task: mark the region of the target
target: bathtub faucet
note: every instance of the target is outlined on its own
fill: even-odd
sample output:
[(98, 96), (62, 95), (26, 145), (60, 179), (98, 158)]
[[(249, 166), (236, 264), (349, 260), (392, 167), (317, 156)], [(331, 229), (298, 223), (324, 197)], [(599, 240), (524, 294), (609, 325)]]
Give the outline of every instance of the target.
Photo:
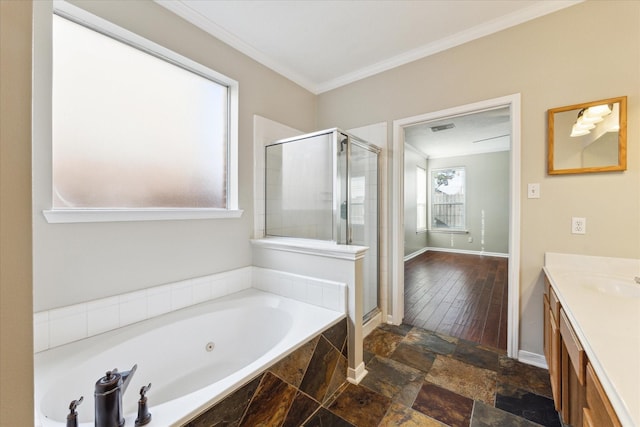
[(122, 398), (138, 366), (134, 365), (131, 370), (120, 373), (116, 369), (106, 372), (105, 376), (96, 381), (94, 394), (95, 398), (95, 427), (123, 427), (125, 423), (122, 411)]

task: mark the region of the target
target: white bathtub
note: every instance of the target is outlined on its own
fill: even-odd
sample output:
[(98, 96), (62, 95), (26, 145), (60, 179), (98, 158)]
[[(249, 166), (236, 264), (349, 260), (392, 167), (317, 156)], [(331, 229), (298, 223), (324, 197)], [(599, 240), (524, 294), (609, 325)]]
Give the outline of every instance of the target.
[(108, 370), (116, 368), (120, 371), (128, 370), (136, 363), (138, 367), (123, 398), (123, 409), (127, 426), (133, 426), (137, 413), (138, 392), (142, 386), (153, 383), (147, 395), (152, 419), (150, 427), (179, 425), (220, 400), (247, 381), (343, 318), (345, 314), (253, 289), (249, 289), (223, 298), (194, 306), (99, 335), (35, 354), (35, 388), (36, 426), (65, 426), (70, 401), (84, 396), (84, 401), (78, 408), (80, 426), (93, 426), (94, 410), (94, 384)]

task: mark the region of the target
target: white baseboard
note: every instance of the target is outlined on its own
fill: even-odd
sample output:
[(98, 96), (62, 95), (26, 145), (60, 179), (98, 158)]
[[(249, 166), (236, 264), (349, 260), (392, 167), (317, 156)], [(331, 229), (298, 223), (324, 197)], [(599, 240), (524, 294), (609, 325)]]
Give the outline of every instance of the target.
[(425, 248), (425, 250), (431, 251), (448, 252), (452, 253), (469, 254), (474, 255), (489, 256), (506, 258), (510, 257), (508, 253), (502, 253), (482, 251), (464, 250), (460, 249), (448, 248), (433, 247)]
[(407, 255), (403, 257), (404, 262), (414, 258), (428, 251), (434, 251), (454, 253), (467, 254), (485, 256), (489, 256), (505, 258), (509, 257), (509, 253), (503, 253), (480, 251), (467, 250), (451, 248), (430, 247), (426, 247)]
[(359, 384), (362, 380), (367, 374), (369, 372), (365, 368), (364, 362), (361, 362), (355, 369), (349, 368), (347, 370), (347, 381), (353, 384)]
[(541, 368), (548, 369), (548, 366), (544, 355), (542, 355), (522, 350), (519, 350), (518, 355), (518, 360), (523, 363), (524, 363)]
[(411, 253), (405, 256), (404, 257), (403, 259), (405, 262), (416, 257), (429, 250), (428, 246), (417, 251)]

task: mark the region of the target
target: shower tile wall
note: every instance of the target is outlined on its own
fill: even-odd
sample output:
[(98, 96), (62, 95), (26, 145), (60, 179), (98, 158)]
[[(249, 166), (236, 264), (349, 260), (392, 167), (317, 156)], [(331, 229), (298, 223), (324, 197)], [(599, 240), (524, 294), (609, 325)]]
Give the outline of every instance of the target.
[(332, 397), (346, 383), (347, 363), (347, 320), (343, 320), (314, 338), (284, 359), (278, 362), (215, 405), (185, 425), (189, 427), (208, 427), (222, 425), (238, 425), (299, 426), (313, 414), (321, 411), (332, 402)]

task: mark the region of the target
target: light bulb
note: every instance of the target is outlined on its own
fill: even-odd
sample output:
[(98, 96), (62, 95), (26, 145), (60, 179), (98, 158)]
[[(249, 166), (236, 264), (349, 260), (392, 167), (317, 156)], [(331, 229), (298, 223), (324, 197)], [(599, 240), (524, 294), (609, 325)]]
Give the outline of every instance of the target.
[(590, 130), (588, 129), (581, 128), (576, 124), (574, 124), (572, 128), (572, 133), (571, 131), (570, 137), (576, 137), (585, 135), (590, 133)]
[(585, 111), (584, 116), (586, 116), (590, 118), (594, 117), (598, 117), (601, 118), (611, 113), (611, 109), (608, 104), (601, 104), (603, 105), (599, 105), (590, 107)]
[(578, 128), (578, 129), (589, 130), (595, 128), (595, 124), (591, 122), (584, 121), (582, 117), (577, 120), (577, 121), (574, 126)]

